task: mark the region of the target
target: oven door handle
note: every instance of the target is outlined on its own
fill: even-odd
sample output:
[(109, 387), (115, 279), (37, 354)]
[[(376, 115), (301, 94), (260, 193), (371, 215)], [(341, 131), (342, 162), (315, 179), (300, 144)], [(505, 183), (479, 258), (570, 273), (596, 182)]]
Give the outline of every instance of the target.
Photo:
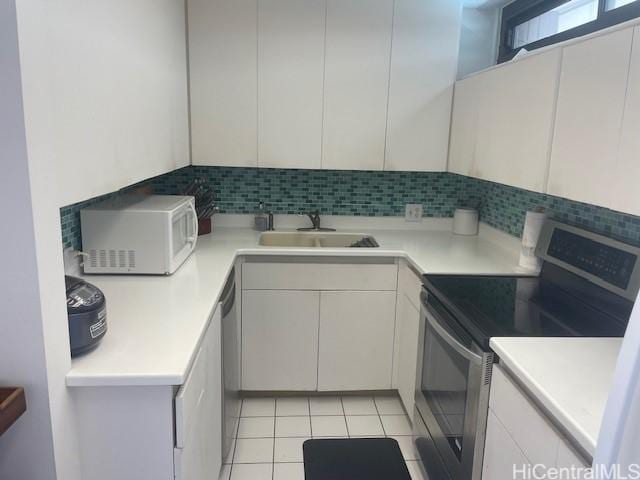
[(452, 348), (460, 355), (470, 362), (477, 365), (482, 365), (483, 360), (481, 356), (475, 353), (463, 345), (458, 341), (439, 323), (431, 312), (426, 311), (425, 316), (427, 321), (434, 331)]

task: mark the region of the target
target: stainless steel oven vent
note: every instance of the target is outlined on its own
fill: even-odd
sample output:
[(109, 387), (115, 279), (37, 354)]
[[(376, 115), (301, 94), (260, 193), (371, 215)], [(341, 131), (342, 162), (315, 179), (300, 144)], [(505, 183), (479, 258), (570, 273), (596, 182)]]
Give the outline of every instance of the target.
[(483, 371), (484, 370), (483, 380), (483, 385), (488, 386), (491, 384), (492, 374), (492, 366), (494, 362), (494, 354), (486, 355)]

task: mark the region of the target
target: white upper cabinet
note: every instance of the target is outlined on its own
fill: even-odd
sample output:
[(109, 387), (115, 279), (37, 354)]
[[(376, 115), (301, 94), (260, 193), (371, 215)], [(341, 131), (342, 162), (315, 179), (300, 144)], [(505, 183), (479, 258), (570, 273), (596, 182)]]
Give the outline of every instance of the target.
[(257, 166), (257, 0), (188, 0), (190, 82), (192, 163), (199, 165)]
[(448, 171), (540, 192), (545, 190), (548, 171), (561, 53), (560, 48), (544, 53), (530, 56), (469, 77), (456, 83), (454, 101)]
[(480, 103), (474, 161), (471, 170), (471, 175), (479, 178), (538, 192), (543, 192), (546, 185), (556, 101), (557, 84), (561, 53), (559, 48), (545, 53), (537, 54), (481, 74), (483, 82), (480, 96), (473, 101)]
[(384, 165), (385, 143), (393, 10), (393, 0), (327, 0), (326, 39), (324, 89), (324, 107), (322, 168), (329, 169), (382, 170)]
[[(615, 184), (616, 161), (624, 112), (633, 30), (625, 29), (572, 45), (564, 49), (554, 137), (548, 186), (548, 193), (574, 200), (605, 206), (610, 204), (610, 198), (619, 195), (618, 188), (612, 188)], [(637, 129), (633, 133), (637, 138)]]
[(479, 110), (479, 100), (483, 92), (484, 76), (480, 75), (474, 75), (459, 81), (455, 85), (455, 90), (451, 123), (451, 137), (450, 142), (448, 171), (463, 175), (471, 176), (474, 165), (477, 137)]
[(280, 168), (429, 171), (446, 170), (452, 89), (456, 73), (461, 10), (460, 0), (188, 0), (191, 107), (192, 163), (196, 165), (252, 166)]
[(122, 188), (130, 184), (188, 165), (189, 159), (186, 41), (184, 5), (173, 0), (142, 0), (135, 2), (90, 2), (34, 0), (17, 4), (17, 14), (24, 109), (29, 155), (38, 164), (51, 169), (51, 199), (61, 207)]
[(262, 167), (321, 168), (321, 146), (325, 21), (326, 5), (324, 0), (261, 0), (259, 5), (258, 30), (258, 164)]
[(634, 37), (630, 70), (620, 146), (616, 172), (616, 181), (619, 188), (614, 189), (610, 207), (614, 209), (636, 215), (640, 215), (640, 195), (638, 191), (638, 178), (640, 178), (640, 27), (636, 27)]
[(446, 167), (453, 88), (456, 76), (461, 15), (461, 7), (459, 1), (445, 0), (428, 1), (420, 0), (397, 0), (395, 4), (390, 79), (385, 170), (420, 171), (445, 171)]

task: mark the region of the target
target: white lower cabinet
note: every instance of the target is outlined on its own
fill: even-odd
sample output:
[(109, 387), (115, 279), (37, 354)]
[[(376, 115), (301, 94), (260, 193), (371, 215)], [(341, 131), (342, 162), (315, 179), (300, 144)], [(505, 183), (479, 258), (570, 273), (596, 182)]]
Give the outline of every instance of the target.
[(209, 326), (201, 348), (187, 380), (178, 393), (175, 400), (176, 420), (176, 447), (174, 451), (175, 480), (203, 480), (211, 478), (211, 473), (220, 471), (222, 464), (222, 369), (221, 320), (218, 314)]
[(528, 396), (500, 366), (496, 365), (493, 369), (491, 388), (490, 403), (483, 467), (483, 478), (487, 480), (511, 480), (515, 478), (523, 478), (523, 473), (514, 476), (514, 465), (520, 473), (526, 465), (538, 465), (538, 469), (573, 466), (585, 468), (588, 464), (574, 449), (570, 443), (555, 427), (547, 416), (541, 412)]
[(571, 445), (566, 442), (560, 442), (558, 450), (557, 461), (556, 465), (560, 468), (585, 468), (589, 466), (589, 465), (577, 451)]
[(74, 403), (79, 449), (78, 455), (81, 471), (81, 478), (95, 480), (208, 480), (217, 478), (222, 464), (222, 378), (221, 325), (220, 309), (216, 308), (211, 318), (206, 332), (189, 373), (183, 385), (134, 386), (115, 386), (75, 387), (70, 390)]
[(270, 290), (244, 290), (242, 301), (242, 390), (299, 391), (317, 390), (318, 341), (318, 318), (320, 293), (316, 291)]
[(397, 366), (397, 388), (406, 412), (412, 412), (414, 407), (414, 400), (416, 385), (416, 379), (418, 360), (418, 340), (420, 321), (420, 312), (413, 304), (405, 294), (399, 292), (397, 297), (396, 334), (398, 336), (396, 344), (398, 352), (396, 356)]
[(391, 384), (395, 306), (395, 291), (336, 291), (320, 293), (320, 324), (318, 374), (318, 391), (375, 390), (391, 389)]
[(396, 316), (392, 388), (397, 389), (406, 412), (410, 413), (414, 410), (417, 368), (418, 363), (420, 312), (422, 283), (419, 275), (412, 270), (405, 261), (401, 261), (398, 274), (398, 285), (396, 305)]
[(482, 478), (486, 480), (512, 480), (517, 477), (514, 473), (514, 469), (521, 469), (529, 465), (530, 463), (494, 413), (490, 410), (488, 415), (486, 437)]
[(398, 265), (394, 259), (382, 258), (376, 260), (335, 258), (316, 259), (310, 258), (270, 258), (246, 259), (242, 269), (242, 389), (246, 391), (337, 391), (388, 390), (392, 388), (392, 377)]

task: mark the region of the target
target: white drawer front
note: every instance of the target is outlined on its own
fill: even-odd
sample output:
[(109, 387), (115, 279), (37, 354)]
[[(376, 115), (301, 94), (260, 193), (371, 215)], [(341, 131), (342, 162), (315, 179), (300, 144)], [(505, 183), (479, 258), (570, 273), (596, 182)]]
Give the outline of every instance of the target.
[(397, 290), (397, 267), (396, 263), (382, 264), (299, 263), (244, 263), (243, 268), (243, 290), (250, 290), (270, 289), (277, 290), (379, 290), (386, 291)]
[(500, 366), (494, 365), (490, 398), (490, 408), (506, 429), (532, 464), (542, 464), (550, 466), (555, 465), (559, 445), (561, 438), (549, 421), (525, 395)]

